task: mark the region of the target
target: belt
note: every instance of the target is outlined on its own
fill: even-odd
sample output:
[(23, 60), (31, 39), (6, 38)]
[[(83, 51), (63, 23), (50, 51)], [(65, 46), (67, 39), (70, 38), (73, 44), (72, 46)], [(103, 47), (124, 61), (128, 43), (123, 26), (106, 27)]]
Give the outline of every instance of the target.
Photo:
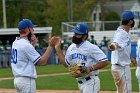
[(114, 65), (121, 66), (120, 64), (116, 64)]
[[(84, 78), (84, 81), (87, 81), (91, 79), (90, 75), (89, 77)], [(80, 84), (84, 83), (83, 80), (78, 80), (79, 85)], [(93, 76), (97, 76), (99, 75), (95, 75)]]

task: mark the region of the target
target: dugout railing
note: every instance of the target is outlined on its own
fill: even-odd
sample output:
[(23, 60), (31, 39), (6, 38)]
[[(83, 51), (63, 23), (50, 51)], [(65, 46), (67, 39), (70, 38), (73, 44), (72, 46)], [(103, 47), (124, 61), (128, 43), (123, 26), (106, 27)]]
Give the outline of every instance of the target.
[[(112, 38), (114, 34), (114, 33), (118, 27), (120, 24), (121, 26), (121, 21), (100, 21), (96, 22), (96, 21), (94, 22), (85, 22), (83, 23), (87, 23), (89, 31), (89, 40), (91, 35), (92, 35), (96, 36), (94, 38), (96, 39), (98, 43), (101, 41), (104, 36), (108, 37), (109, 39), (113, 39)], [(71, 38), (73, 34), (71, 31), (71, 29), (79, 22), (62, 22), (61, 27), (62, 37), (66, 37), (67, 36), (69, 38)], [(132, 42), (136, 42), (140, 36), (140, 29), (138, 27), (134, 27), (133, 30), (130, 31), (131, 36), (132, 38)]]
[[(11, 51), (7, 51), (3, 52), (0, 52), (0, 68), (6, 68), (12, 66), (10, 65), (11, 63)], [(47, 64), (60, 64), (59, 60), (55, 53), (55, 49), (53, 49)], [(136, 57), (136, 43), (132, 43), (131, 48), (131, 54), (135, 59)], [(46, 50), (40, 49), (36, 50), (42, 55), (45, 51)], [(108, 50), (108, 55), (107, 53), (108, 56), (109, 61), (111, 58), (111, 51)]]

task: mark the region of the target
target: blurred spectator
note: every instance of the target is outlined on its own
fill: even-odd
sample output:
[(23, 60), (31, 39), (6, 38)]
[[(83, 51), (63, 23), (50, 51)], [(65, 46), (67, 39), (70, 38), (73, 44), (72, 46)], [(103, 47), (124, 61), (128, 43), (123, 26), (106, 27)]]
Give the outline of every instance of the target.
[(0, 42), (0, 68), (3, 68), (3, 57), (4, 45), (3, 46), (1, 39)]
[(65, 37), (61, 43), (62, 49), (64, 54), (65, 54), (67, 49), (70, 45), (70, 42), (67, 41), (67, 37), (66, 39)]
[(111, 40), (107, 39), (106, 35), (105, 37), (104, 35), (103, 40), (101, 40), (100, 46), (101, 48), (108, 57), (108, 45), (110, 41)]
[(91, 40), (89, 41), (93, 44), (97, 45), (97, 43), (95, 39), (94, 40), (94, 35), (91, 35)]
[(6, 53), (5, 56), (6, 57), (5, 60), (5, 67), (12, 67), (10, 66), (11, 60), (11, 46), (9, 40), (7, 40), (5, 46)]
[(55, 53), (55, 62), (56, 64), (60, 64), (59, 59), (56, 53), (56, 49), (54, 53)]
[(43, 39), (41, 43), (40, 41), (40, 47), (45, 50), (47, 49), (48, 45), (48, 41), (45, 39)]
[(40, 53), (38, 54), (43, 55), (48, 46), (48, 41), (45, 39), (41, 39), (41, 43), (39, 40), (40, 40), (37, 36), (37, 43), (35, 45), (35, 49)]

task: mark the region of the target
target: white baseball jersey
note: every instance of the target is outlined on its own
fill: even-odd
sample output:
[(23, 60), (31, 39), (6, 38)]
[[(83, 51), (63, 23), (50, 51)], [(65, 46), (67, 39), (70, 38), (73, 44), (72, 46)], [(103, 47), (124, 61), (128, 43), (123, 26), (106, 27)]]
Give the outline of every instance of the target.
[(139, 91), (140, 93), (140, 72), (139, 74), (140, 70), (140, 37), (137, 43), (137, 47), (136, 58), (137, 63), (136, 74), (137, 80), (138, 78)]
[(139, 66), (140, 68), (140, 38), (137, 43), (137, 50), (136, 48), (137, 52), (136, 50), (136, 56), (137, 66)]
[[(67, 51), (66, 54), (65, 58), (66, 60), (67, 65), (69, 65), (74, 62), (77, 62), (83, 65), (83, 66), (90, 67), (96, 64), (98, 63), (96, 62), (100, 62), (103, 61), (108, 60), (107, 57), (103, 52), (103, 50), (102, 52), (100, 48), (99, 50), (99, 47), (93, 44), (86, 40), (87, 41), (82, 42), (79, 46), (75, 46), (77, 45), (75, 44), (70, 45), (70, 46)], [(97, 69), (96, 71), (94, 71), (90, 72), (89, 76), (90, 75), (91, 76), (99, 73)]]
[(117, 44), (118, 47), (119, 45), (118, 49), (117, 49), (114, 51), (112, 51), (111, 59), (111, 63), (114, 64), (118, 64), (122, 66), (129, 65), (130, 64), (130, 60), (131, 48), (131, 39), (129, 33), (125, 31), (122, 27), (118, 27), (117, 31), (115, 33), (113, 40), (113, 42)]
[(22, 77), (22, 76), (24, 77), (37, 78), (37, 76), (35, 66), (34, 64), (41, 58), (40, 54), (38, 53), (30, 43), (28, 40), (29, 39), (21, 38), (17, 37), (15, 41), (14, 41), (12, 46), (12, 50), (11, 55), (12, 53), (11, 61), (12, 71), (15, 77)]

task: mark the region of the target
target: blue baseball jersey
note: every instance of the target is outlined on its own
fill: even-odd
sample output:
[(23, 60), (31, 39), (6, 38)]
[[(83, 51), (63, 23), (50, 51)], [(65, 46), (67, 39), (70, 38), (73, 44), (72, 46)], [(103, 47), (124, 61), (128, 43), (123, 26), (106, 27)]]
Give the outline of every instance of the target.
[(11, 61), (12, 71), (14, 76), (17, 77), (25, 76), (26, 77), (37, 78), (37, 76), (35, 66), (34, 64), (42, 57), (40, 55), (30, 43), (28, 39), (24, 38), (19, 38), (18, 36), (14, 42), (13, 41), (11, 55), (12, 55), (11, 57)]
[[(69, 64), (76, 62), (83, 65), (83, 66), (90, 67), (98, 63), (99, 62), (100, 62), (108, 60), (107, 57), (99, 47), (93, 44), (86, 40), (87, 41), (82, 42), (78, 47), (76, 44), (71, 44), (66, 53), (65, 60), (67, 61), (65, 61), (67, 65), (71, 65)], [(91, 72), (87, 75), (91, 76), (99, 73), (98, 70), (96, 70)]]

